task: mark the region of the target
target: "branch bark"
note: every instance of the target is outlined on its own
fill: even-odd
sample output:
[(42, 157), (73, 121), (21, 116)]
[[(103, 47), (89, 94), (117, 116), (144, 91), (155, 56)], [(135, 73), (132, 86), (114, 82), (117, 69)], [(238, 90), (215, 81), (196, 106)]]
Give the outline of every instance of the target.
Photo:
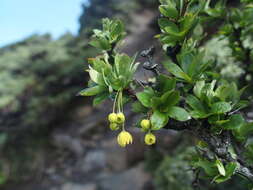
[(213, 135), (210, 130), (210, 124), (205, 120), (204, 120), (200, 122), (193, 119), (190, 120), (185, 122), (181, 122), (174, 120), (170, 120), (169, 125), (168, 123), (166, 127), (165, 125), (165, 129), (180, 131), (186, 130), (187, 131), (191, 133), (197, 138), (207, 143), (209, 147), (210, 151), (211, 151), (220, 159), (224, 162), (228, 163), (229, 162), (237, 162), (239, 167), (235, 170), (236, 174), (240, 175), (246, 178), (253, 183), (253, 171), (251, 167), (247, 165), (245, 160), (243, 160), (243, 158), (238, 155), (238, 158), (234, 159), (231, 155), (229, 151), (229, 146), (233, 146), (232, 141), (234, 140), (232, 135), (231, 135), (229, 131), (225, 131), (223, 132), (219, 135)]

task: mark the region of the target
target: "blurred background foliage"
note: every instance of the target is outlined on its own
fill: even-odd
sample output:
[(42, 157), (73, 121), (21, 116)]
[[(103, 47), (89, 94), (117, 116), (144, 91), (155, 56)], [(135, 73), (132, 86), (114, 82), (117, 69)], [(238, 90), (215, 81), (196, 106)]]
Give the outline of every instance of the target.
[[(132, 15), (148, 8), (158, 16), (157, 9), (157, 0), (90, 0), (88, 4), (83, 4), (82, 9), (83, 10), (79, 20), (80, 27), (78, 36), (67, 33), (57, 40), (53, 40), (49, 34), (41, 35), (33, 35), (22, 41), (5, 46), (0, 49), (0, 156), (0, 184), (4, 184), (9, 181), (20, 181), (19, 171), (26, 172), (31, 176), (34, 168), (29, 164), (30, 160), (35, 159), (33, 155), (39, 146), (43, 146), (47, 141), (51, 131), (66, 121), (71, 122), (68, 116), (78, 105), (86, 104), (84, 99), (76, 96), (77, 92), (82, 89), (87, 81), (85, 71), (87, 58), (91, 57), (97, 53), (95, 49), (88, 46), (89, 38), (93, 29), (99, 27), (101, 23), (101, 19), (105, 17), (116, 17), (125, 21), (127, 30), (132, 27), (133, 20)], [(181, 142), (173, 152), (162, 151), (158, 148), (153, 148), (147, 152), (146, 163), (147, 169), (153, 176), (155, 189), (162, 190), (170, 189), (183, 190), (192, 190), (191, 182), (195, 179), (188, 167), (192, 149), (187, 147), (187, 142)], [(204, 43), (203, 47), (206, 51), (207, 58), (214, 58), (216, 65), (216, 71), (222, 74), (226, 78), (236, 81), (242, 76), (251, 72), (252, 68), (243, 68), (240, 60), (236, 60), (232, 57), (233, 47), (229, 47), (229, 39), (212, 38)], [(234, 178), (233, 180), (224, 184), (217, 186), (210, 185), (203, 182), (204, 189), (214, 189), (221, 190), (227, 188), (234, 190), (240, 189), (240, 183), (247, 183), (242, 179)], [(247, 37), (244, 43), (252, 47), (252, 38)], [(236, 6), (239, 1), (231, 1), (231, 5)], [(152, 28), (157, 29), (155, 24)]]

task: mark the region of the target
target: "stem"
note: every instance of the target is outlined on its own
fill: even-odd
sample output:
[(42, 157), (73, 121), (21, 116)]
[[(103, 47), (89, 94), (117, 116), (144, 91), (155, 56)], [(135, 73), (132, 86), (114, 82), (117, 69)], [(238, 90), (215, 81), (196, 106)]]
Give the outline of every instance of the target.
[(115, 113), (115, 108), (118, 97), (119, 91), (117, 91), (113, 105), (113, 113)]

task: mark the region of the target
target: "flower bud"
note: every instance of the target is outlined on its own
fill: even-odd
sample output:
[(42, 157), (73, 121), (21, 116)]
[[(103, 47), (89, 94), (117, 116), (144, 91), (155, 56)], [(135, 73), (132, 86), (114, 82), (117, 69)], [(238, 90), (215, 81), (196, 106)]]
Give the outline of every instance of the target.
[(155, 144), (156, 140), (156, 139), (155, 135), (151, 133), (147, 133), (145, 136), (145, 139), (144, 140), (147, 145), (150, 145)]
[(124, 147), (129, 144), (132, 144), (133, 140), (132, 136), (129, 132), (125, 131), (121, 131), (123, 132), (120, 132), (117, 138), (118, 144), (122, 147)]
[(123, 113), (118, 113), (117, 116), (117, 123), (121, 124), (125, 122), (125, 117)]
[(113, 123), (117, 122), (117, 114), (116, 113), (112, 113), (108, 115), (108, 118), (109, 122)]
[(109, 127), (110, 127), (110, 129), (114, 131), (119, 129), (119, 127), (117, 123), (111, 123)]
[(150, 129), (151, 125), (151, 124), (150, 120), (146, 119), (143, 119), (140, 124), (143, 129), (146, 130)]

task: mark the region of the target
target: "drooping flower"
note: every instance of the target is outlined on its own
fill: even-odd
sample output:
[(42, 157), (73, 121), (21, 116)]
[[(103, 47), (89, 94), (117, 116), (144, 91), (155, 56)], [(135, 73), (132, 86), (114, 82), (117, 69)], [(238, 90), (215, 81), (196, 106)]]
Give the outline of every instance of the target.
[(108, 118), (109, 122), (114, 123), (118, 122), (117, 121), (117, 117), (118, 118), (116, 113), (110, 113), (108, 116)]
[(145, 136), (145, 139), (144, 140), (147, 145), (150, 145), (155, 144), (156, 140), (156, 139), (155, 135), (151, 133), (147, 133)]
[(146, 130), (150, 129), (151, 125), (151, 124), (150, 120), (146, 119), (143, 119), (140, 124), (143, 129)]
[(133, 139), (132, 135), (128, 132), (124, 130), (121, 132), (120, 132), (117, 138), (118, 144), (122, 147), (124, 147), (129, 144), (132, 144), (133, 140)]
[(125, 117), (123, 113), (121, 112), (119, 113), (117, 113), (117, 123), (121, 124), (125, 122)]
[(119, 127), (117, 123), (111, 123), (109, 127), (110, 127), (110, 129), (114, 131), (119, 129)]

